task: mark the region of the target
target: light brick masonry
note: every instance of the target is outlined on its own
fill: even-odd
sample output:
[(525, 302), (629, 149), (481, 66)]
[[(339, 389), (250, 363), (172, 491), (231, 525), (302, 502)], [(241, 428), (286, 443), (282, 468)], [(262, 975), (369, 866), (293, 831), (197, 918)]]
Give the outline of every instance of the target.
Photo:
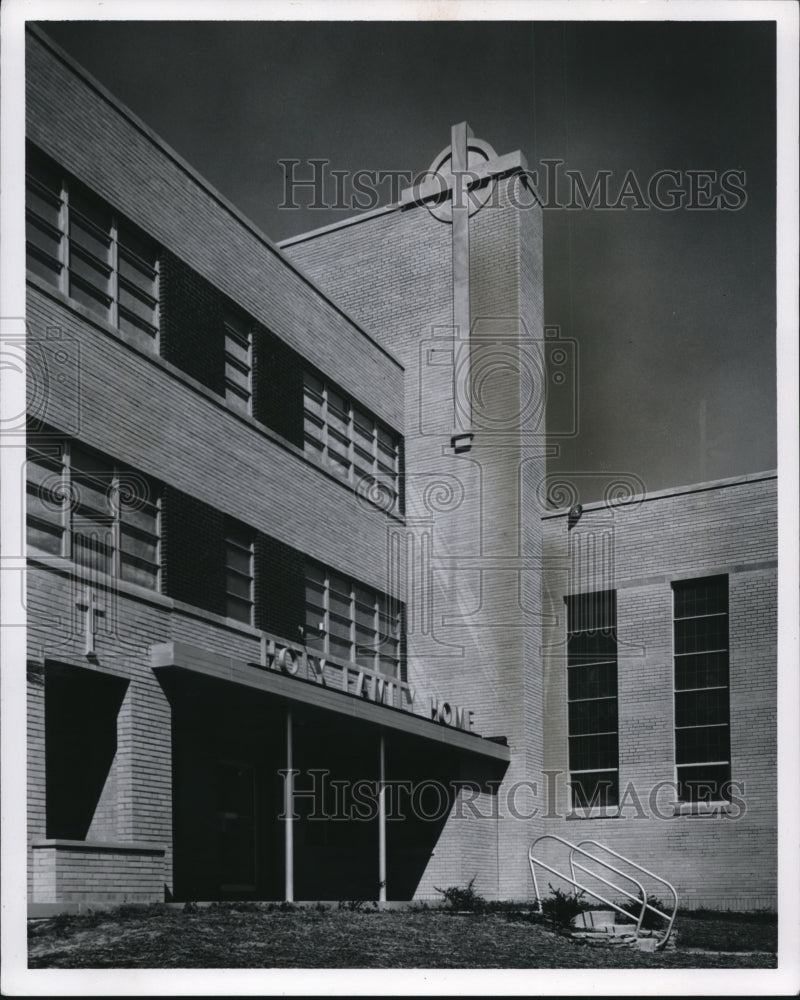
[[(514, 202), (519, 169), (492, 178), (493, 200), (468, 220), (471, 331), (454, 330), (453, 226), (413, 201), (275, 246), (35, 28), (27, 50), (28, 141), (171, 253), (173, 284), (163, 303), (163, 330), (191, 315), (187, 295), (234, 302), (281, 346), (284, 369), (306, 364), (404, 441), (403, 513), (367, 498), (284, 431), (302, 422), (302, 398), (290, 399), (297, 371), (281, 386), (280, 407), (258, 403), (261, 421), (229, 405), (199, 358), (180, 364), (185, 337), (147, 349), (43, 278), (28, 274), (28, 337), (51, 361), (65, 351), (69, 377), (50, 383), (29, 439), (80, 443), (164, 487), (167, 503), (190, 496), (209, 528), (195, 545), (211, 548), (211, 533), (234, 521), (255, 533), (255, 623), (273, 611), (261, 605), (285, 593), (287, 634), (278, 636), (299, 653), (308, 623), (294, 617), (306, 557), (357, 587), (405, 602), (406, 687), (415, 697), (362, 709), (355, 699), (375, 691), (366, 681), (334, 696), (314, 673), (275, 685), (253, 682), (253, 669), (267, 670), (261, 630), (203, 606), (204, 580), (180, 565), (180, 516), (161, 514), (162, 579), (157, 590), (97, 573), (87, 579), (66, 555), (30, 554), (28, 576), (28, 801), (30, 898), (33, 903), (124, 902), (240, 895), (281, 899), (287, 890), (281, 769), (287, 767), (287, 713), (292, 713), (299, 780), (330, 761), (335, 774), (376, 778), (378, 738), (384, 738), (389, 776), (468, 783), (435, 823), (395, 827), (389, 838), (388, 898), (437, 898), (436, 886), (468, 883), (491, 898), (531, 898), (527, 846), (543, 833), (601, 841), (674, 881), (685, 904), (752, 909), (776, 905), (776, 480), (768, 473), (643, 495), (609, 493), (608, 503), (587, 504), (579, 517), (548, 507), (543, 379), (552, 379), (566, 342), (544, 327), (542, 213)], [(731, 774), (742, 794), (704, 816), (662, 795), (653, 816), (652, 790), (675, 782), (672, 585), (676, 580), (727, 575), (729, 593)], [(565, 596), (611, 588), (617, 592), (619, 779), (623, 796), (612, 817), (569, 816)], [(297, 893), (310, 898), (378, 898), (376, 825), (315, 829), (303, 813), (296, 825)], [(473, 737), (430, 721), (432, 704), (445, 704)], [(94, 589), (102, 615), (92, 642), (87, 642), (86, 587)], [(75, 788), (74, 802), (53, 784), (57, 774)], [(429, 720), (420, 728), (397, 720), (408, 712)]]

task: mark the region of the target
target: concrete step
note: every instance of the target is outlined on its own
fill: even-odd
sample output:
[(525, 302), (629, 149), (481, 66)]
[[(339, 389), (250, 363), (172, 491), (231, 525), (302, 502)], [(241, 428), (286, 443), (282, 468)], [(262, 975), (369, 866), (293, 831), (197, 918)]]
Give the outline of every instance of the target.
[(616, 915), (614, 910), (592, 910), (577, 914), (571, 921), (572, 926), (579, 929), (593, 929), (611, 926), (615, 924)]

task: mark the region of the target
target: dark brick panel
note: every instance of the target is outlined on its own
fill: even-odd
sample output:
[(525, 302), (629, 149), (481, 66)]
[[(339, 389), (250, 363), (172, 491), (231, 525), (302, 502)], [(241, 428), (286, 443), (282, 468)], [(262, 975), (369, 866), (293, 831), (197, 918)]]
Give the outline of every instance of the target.
[(305, 586), (304, 557), (302, 553), (268, 536), (258, 533), (255, 542), (255, 605), (256, 627), (295, 641), (300, 639), (299, 628), (304, 624), (305, 610)]
[(219, 614), (225, 614), (225, 516), (205, 503), (168, 485), (165, 490), (162, 520), (162, 546), (163, 590), (168, 596)]
[(253, 411), (255, 418), (299, 447), (303, 447), (303, 361), (300, 356), (266, 328), (259, 325), (254, 330)]
[(160, 287), (161, 311), (161, 355), (216, 393), (223, 395), (225, 390), (224, 379), (225, 365), (223, 323), (224, 296), (212, 285), (165, 248), (161, 254)]

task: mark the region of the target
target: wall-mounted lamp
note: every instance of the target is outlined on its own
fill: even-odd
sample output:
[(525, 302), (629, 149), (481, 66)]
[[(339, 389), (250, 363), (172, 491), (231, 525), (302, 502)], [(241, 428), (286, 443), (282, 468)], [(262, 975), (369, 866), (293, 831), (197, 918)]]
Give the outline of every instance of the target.
[(578, 503), (571, 507), (568, 513), (568, 529), (571, 529), (579, 520), (583, 511), (582, 505)]

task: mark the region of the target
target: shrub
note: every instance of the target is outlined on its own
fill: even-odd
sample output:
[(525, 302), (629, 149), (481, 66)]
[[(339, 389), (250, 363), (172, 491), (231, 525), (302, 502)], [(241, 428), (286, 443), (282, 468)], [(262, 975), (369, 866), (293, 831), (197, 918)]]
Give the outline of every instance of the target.
[(583, 900), (584, 892), (568, 891), (555, 888), (550, 885), (551, 896), (543, 900), (541, 905), (543, 916), (551, 922), (553, 928), (570, 929), (573, 918), (579, 914), (591, 909), (590, 905)]
[[(651, 930), (661, 930), (666, 928), (667, 922), (664, 918), (646, 908), (642, 924), (642, 929)], [(621, 907), (635, 919), (638, 919), (641, 908), (641, 896), (638, 900), (627, 900)], [(648, 896), (647, 899), (648, 906), (654, 906), (661, 911), (667, 913), (672, 909), (659, 898), (652, 896)]]
[(444, 889), (434, 886), (437, 892), (441, 893), (453, 911), (466, 911), (476, 913), (483, 913), (486, 908), (486, 900), (474, 889), (475, 875), (465, 887), (453, 886)]

